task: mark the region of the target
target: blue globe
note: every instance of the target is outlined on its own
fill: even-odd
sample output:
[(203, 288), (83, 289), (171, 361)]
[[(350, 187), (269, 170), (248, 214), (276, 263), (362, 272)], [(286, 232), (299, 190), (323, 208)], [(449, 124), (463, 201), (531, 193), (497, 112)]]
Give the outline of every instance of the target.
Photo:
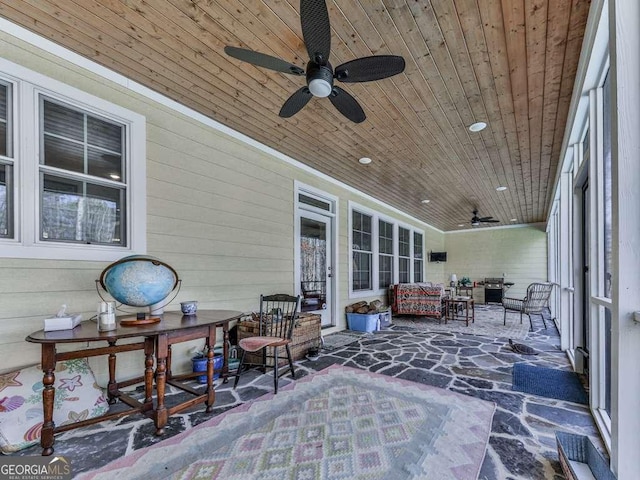
[(123, 304), (136, 307), (146, 307), (157, 303), (166, 298), (173, 289), (177, 286), (178, 278), (176, 271), (167, 264), (152, 256), (138, 255), (132, 255), (119, 260), (105, 268), (100, 277), (100, 284), (114, 299)]

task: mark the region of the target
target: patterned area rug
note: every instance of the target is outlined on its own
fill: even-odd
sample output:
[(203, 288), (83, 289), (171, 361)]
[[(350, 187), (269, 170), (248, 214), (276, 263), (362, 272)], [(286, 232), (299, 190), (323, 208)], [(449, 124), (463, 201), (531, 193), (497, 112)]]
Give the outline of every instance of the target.
[(353, 479), (477, 479), (484, 456), (495, 407), (492, 403), (446, 390), (356, 369), (335, 365), (283, 387), (277, 395), (269, 394), (230, 410), (188, 431), (118, 460), (98, 470), (81, 475), (81, 479), (145, 478), (202, 479)]
[[(521, 325), (519, 314), (511, 312), (507, 314), (507, 325), (503, 324), (504, 309), (498, 305), (476, 305), (475, 321), (467, 327), (464, 320), (454, 320), (445, 324), (443, 318), (439, 325), (437, 318), (418, 316), (398, 316), (392, 318), (393, 329), (402, 329), (406, 327), (427, 331), (456, 332), (487, 336), (495, 338), (525, 339), (530, 327), (528, 319), (525, 315)], [(537, 321), (541, 322), (540, 317), (533, 315), (534, 326)]]

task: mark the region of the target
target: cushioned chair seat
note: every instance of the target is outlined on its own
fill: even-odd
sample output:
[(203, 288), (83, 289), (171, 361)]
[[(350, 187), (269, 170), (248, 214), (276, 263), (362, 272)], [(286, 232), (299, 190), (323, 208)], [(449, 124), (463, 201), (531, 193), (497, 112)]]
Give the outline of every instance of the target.
[(239, 341), (239, 345), (243, 350), (251, 352), (255, 352), (263, 348), (268, 347), (283, 346), (289, 343), (288, 339), (283, 339), (279, 337), (269, 337), (266, 336), (262, 337), (251, 337), (243, 339)]

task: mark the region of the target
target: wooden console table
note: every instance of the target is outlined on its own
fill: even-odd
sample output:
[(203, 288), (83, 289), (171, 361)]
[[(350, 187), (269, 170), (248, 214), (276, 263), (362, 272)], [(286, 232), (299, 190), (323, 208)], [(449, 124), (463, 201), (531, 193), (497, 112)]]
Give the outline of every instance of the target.
[[(204, 402), (209, 413), (215, 402), (215, 392), (213, 387), (214, 357), (213, 347), (216, 341), (216, 328), (223, 327), (223, 365), (221, 373), (226, 382), (228, 374), (228, 323), (240, 317), (242, 312), (227, 310), (200, 310), (196, 315), (184, 316), (179, 312), (165, 312), (160, 323), (135, 327), (119, 327), (115, 330), (107, 332), (98, 332), (96, 323), (91, 321), (82, 322), (79, 326), (71, 330), (45, 332), (41, 330), (27, 336), (25, 341), (41, 344), (43, 377), (43, 402), (44, 420), (41, 436), (42, 455), (53, 454), (54, 434), (106, 420), (120, 417), (139, 412), (153, 419), (157, 435), (162, 435), (169, 416), (188, 407)], [(91, 419), (56, 427), (53, 421), (55, 368), (58, 361), (97, 356), (108, 355), (109, 378), (107, 394), (110, 405), (119, 400), (131, 408), (127, 410), (110, 413)], [(202, 375), (202, 372), (173, 376), (171, 372), (171, 345), (200, 338), (205, 338), (207, 350), (207, 387), (203, 393), (180, 381)], [(144, 350), (144, 376), (121, 382), (116, 381), (116, 353)], [(165, 406), (165, 388), (167, 383), (194, 395), (194, 398), (169, 408)], [(145, 399), (141, 402), (119, 390), (123, 387), (130, 386), (141, 382), (145, 383)], [(106, 342), (107, 346), (86, 347), (72, 352), (58, 352), (55, 347), (59, 344), (85, 344), (89, 342)], [(116, 345), (119, 340), (143, 337), (143, 341)], [(154, 377), (156, 392), (156, 405), (153, 404)]]

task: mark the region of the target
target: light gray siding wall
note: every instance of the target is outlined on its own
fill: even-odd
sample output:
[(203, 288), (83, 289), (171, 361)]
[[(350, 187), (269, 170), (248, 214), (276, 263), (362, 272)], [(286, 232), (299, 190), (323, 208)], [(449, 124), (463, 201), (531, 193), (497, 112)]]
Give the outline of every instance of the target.
[[(444, 244), (443, 234), (350, 191), (285, 162), (145, 97), (5, 34), (0, 34), (0, 55), (6, 59), (144, 115), (147, 121), (147, 230), (148, 254), (157, 256), (174, 267), (182, 280), (182, 290), (167, 310), (179, 310), (179, 301), (197, 299), (201, 308), (226, 308), (248, 311), (257, 309), (260, 293), (294, 292), (294, 179), (339, 197), (338, 226), (338, 287), (339, 301), (336, 330), (345, 327), (344, 306), (352, 301), (348, 297), (348, 204), (350, 200), (424, 230), (427, 250), (441, 250)], [(39, 362), (40, 347), (23, 341), (27, 334), (42, 327), (42, 319), (56, 311), (65, 302), (71, 311), (83, 313), (85, 319), (93, 315), (98, 299), (94, 282), (108, 263), (99, 262), (15, 259), (3, 258), (0, 250), (0, 334), (1, 370)], [(126, 378), (138, 373), (142, 364), (141, 355), (133, 353), (118, 357), (118, 377)], [(179, 371), (189, 367), (188, 345), (174, 350), (174, 369)], [(100, 380), (104, 380), (105, 362), (101, 358), (91, 360)], [(427, 280), (440, 279), (442, 272), (427, 263)]]
[[(527, 287), (531, 282), (547, 281), (547, 247), (546, 234), (542, 228), (529, 226), (518, 228), (505, 228), (483, 229), (467, 232), (445, 234), (445, 244), (448, 255), (445, 274), (447, 281), (452, 273), (456, 273), (458, 280), (467, 275), (472, 281), (482, 281), (486, 277), (502, 277), (505, 273), (505, 281), (515, 283), (506, 295), (518, 298), (524, 297)], [(481, 288), (474, 290), (474, 297), (479, 294), (477, 301), (484, 301), (484, 291)]]

